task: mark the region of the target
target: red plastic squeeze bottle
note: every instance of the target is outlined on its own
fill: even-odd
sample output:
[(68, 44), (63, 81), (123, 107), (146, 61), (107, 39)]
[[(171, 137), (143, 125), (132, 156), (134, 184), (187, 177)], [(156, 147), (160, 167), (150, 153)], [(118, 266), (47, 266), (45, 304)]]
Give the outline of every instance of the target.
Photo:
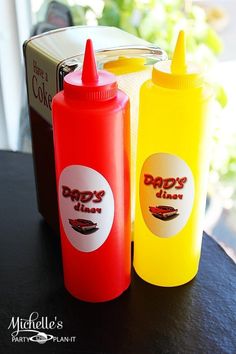
[(54, 140), (61, 238), (65, 286), (72, 295), (81, 300), (92, 302), (100, 302), (110, 300), (118, 296), (129, 287), (130, 281), (131, 253), (130, 248), (131, 239), (130, 232), (130, 177), (129, 173), (130, 151), (129, 102), (128, 96), (118, 89), (115, 76), (105, 71), (97, 71), (93, 49), (92, 41), (88, 38), (86, 46), (82, 72), (78, 71), (68, 74), (64, 79), (64, 90), (56, 94), (52, 102)]

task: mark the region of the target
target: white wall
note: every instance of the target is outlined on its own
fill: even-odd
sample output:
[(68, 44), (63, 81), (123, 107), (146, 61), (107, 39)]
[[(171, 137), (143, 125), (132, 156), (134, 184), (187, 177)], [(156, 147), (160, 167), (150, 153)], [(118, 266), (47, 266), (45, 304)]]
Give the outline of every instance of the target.
[(0, 121), (0, 149), (7, 148), (13, 150), (17, 150), (19, 145), (19, 135), (20, 117), (22, 106), (22, 87), (24, 80), (24, 68), (22, 50), (22, 45), (25, 39), (29, 38), (31, 25), (31, 5), (29, 0), (0, 0), (0, 78), (1, 82), (0, 87), (0, 112), (1, 116)]

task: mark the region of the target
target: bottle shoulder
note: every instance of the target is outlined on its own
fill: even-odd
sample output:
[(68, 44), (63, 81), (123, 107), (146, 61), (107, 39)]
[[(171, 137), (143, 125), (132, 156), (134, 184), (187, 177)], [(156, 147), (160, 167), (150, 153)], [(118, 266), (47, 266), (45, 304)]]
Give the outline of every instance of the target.
[(102, 102), (94, 101), (85, 101), (65, 98), (64, 91), (58, 92), (53, 98), (52, 105), (53, 109), (59, 108), (65, 110), (65, 109), (79, 111), (90, 111), (96, 113), (102, 112), (105, 110), (110, 111), (114, 110), (116, 111), (125, 109), (129, 104), (129, 98), (127, 94), (120, 90), (118, 90), (117, 96), (113, 99), (106, 101), (100, 101)]
[(213, 95), (213, 91), (211, 86), (205, 82), (202, 86), (196, 88), (190, 89), (175, 89), (163, 87), (156, 84), (150, 79), (142, 83), (140, 90), (140, 97), (149, 100), (153, 99), (155, 100), (159, 98), (160, 100), (167, 99), (170, 101), (174, 102), (177, 100), (180, 104), (182, 100), (183, 101), (190, 100), (197, 101), (202, 101), (210, 99)]

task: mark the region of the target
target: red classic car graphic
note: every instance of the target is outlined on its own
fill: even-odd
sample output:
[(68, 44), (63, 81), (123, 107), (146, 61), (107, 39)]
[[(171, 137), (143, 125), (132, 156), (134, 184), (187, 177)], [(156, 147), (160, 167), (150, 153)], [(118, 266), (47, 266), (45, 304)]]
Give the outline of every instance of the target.
[(170, 206), (162, 206), (161, 205), (154, 207), (150, 206), (149, 209), (149, 210), (152, 214), (155, 217), (163, 220), (167, 220), (177, 216), (178, 214), (178, 209), (176, 209)]
[(91, 220), (81, 219), (69, 219), (69, 222), (72, 228), (76, 231), (83, 234), (90, 234), (97, 231), (98, 230), (97, 223), (93, 223)]

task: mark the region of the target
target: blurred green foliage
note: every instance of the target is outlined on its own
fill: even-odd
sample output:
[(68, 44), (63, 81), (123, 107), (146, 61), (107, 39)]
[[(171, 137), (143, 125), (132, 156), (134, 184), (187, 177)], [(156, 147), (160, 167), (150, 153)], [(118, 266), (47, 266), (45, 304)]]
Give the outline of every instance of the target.
[(205, 11), (197, 5), (193, 4), (189, 5), (190, 1), (176, 0), (149, 0), (145, 1), (141, 0), (104, 0), (105, 4), (102, 15), (98, 22), (100, 25), (116, 26), (126, 31), (134, 34), (160, 46), (170, 55), (173, 49), (177, 34), (180, 29), (185, 29), (188, 34), (187, 41), (187, 48), (190, 54), (200, 50), (202, 59), (207, 61), (222, 51), (222, 43), (219, 37), (207, 22)]

